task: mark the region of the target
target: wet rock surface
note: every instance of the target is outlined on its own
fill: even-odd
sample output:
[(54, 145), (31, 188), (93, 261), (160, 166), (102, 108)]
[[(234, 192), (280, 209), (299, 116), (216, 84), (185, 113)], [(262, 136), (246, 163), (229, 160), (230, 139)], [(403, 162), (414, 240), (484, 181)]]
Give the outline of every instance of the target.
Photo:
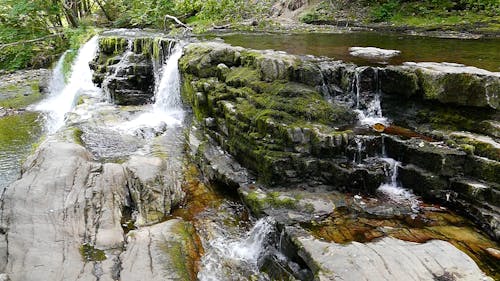
[[(186, 237), (185, 233), (194, 231), (189, 224), (181, 221), (166, 222), (150, 228), (145, 226), (162, 222), (183, 201), (184, 193), (181, 189), (182, 179), (178, 152), (168, 153), (170, 157), (165, 157), (167, 149), (180, 150), (178, 141), (159, 138), (153, 150), (158, 152), (158, 157), (150, 154), (132, 156), (124, 163), (111, 163), (89, 152), (82, 144), (89, 145), (93, 143), (81, 143), (86, 133), (81, 128), (90, 124), (108, 126), (119, 119), (112, 118), (120, 115), (104, 107), (100, 113), (97, 108), (94, 117), (109, 116), (94, 122), (90, 116), (80, 116), (78, 108), (70, 118), (69, 125), (43, 142), (34, 154), (30, 156), (23, 166), (22, 177), (3, 191), (1, 218), (3, 232), (1, 236), (1, 271), (12, 280), (123, 280), (137, 280), (135, 275), (125, 270), (139, 266), (136, 258), (144, 255), (135, 251), (145, 245), (155, 246), (154, 258), (157, 265), (151, 265), (151, 280), (165, 280), (165, 269), (158, 264), (170, 262), (171, 267), (168, 271), (173, 280), (188, 280), (177, 265), (183, 263), (175, 259), (182, 258), (184, 249), (191, 249), (193, 241), (176, 242), (184, 239), (192, 239), (197, 235), (191, 234)], [(130, 238), (134, 232), (128, 232), (139, 227), (136, 240)], [(84, 97), (82, 108), (94, 103)], [(194, 254), (184, 259), (194, 262), (198, 259)], [(172, 133), (171, 138), (176, 138), (180, 135)], [(182, 252), (168, 252), (172, 248)], [(126, 245), (131, 242), (130, 252)]]
[(473, 260), (449, 243), (444, 241), (434, 240), (423, 243), (413, 243), (391, 238), (384, 238), (375, 242), (365, 243), (353, 242), (345, 245), (325, 242), (304, 234), (298, 234), (296, 230), (288, 228), (287, 232), (296, 233), (293, 241), (299, 249), (299, 255), (302, 255), (315, 271), (319, 280), (442, 280), (493, 280), (482, 273)]
[[(489, 87), (499, 81), (496, 74), (470, 70), (458, 71), (432, 70), (432, 75), (420, 66), (392, 66), (385, 68), (358, 67), (324, 59), (292, 56), (279, 52), (249, 50), (220, 43), (209, 42), (188, 45), (180, 63), (183, 80), (183, 99), (193, 107), (195, 122), (188, 135), (192, 156), (209, 179), (237, 189), (244, 202), (257, 215), (274, 217), (283, 230), (292, 225), (301, 231), (291, 234), (292, 250), (283, 250), (299, 264), (306, 264), (321, 280), (342, 280), (359, 267), (359, 276), (371, 276), (370, 270), (363, 272), (362, 257), (348, 254), (353, 248), (376, 253), (378, 262), (393, 264), (377, 273), (380, 280), (455, 278), (450, 280), (489, 280), (482, 271), (495, 275), (497, 270), (487, 248), (499, 248), (495, 242), (483, 243), (484, 235), (475, 236), (464, 221), (451, 218), (446, 208), (439, 205), (426, 205), (422, 200), (438, 203), (458, 211), (472, 219), (493, 239), (498, 239), (498, 179), (492, 174), (496, 169), (497, 140), (492, 132), (484, 136), (487, 130), (471, 125), (498, 118), (495, 103)], [(320, 240), (313, 243), (337, 250), (354, 264), (346, 274), (322, 257), (317, 247), (299, 251), (296, 242), (310, 234)], [(356, 112), (368, 114), (378, 96), (384, 111), (393, 104), (400, 103), (383, 115), (394, 121), (396, 126), (376, 131), (357, 123)], [(428, 79), (425, 75), (444, 77), (451, 75), (458, 79), (472, 79), (485, 90), (470, 99), (462, 99), (460, 92), (448, 90), (444, 79)], [(376, 191), (392, 174), (395, 181), (416, 194), (405, 203), (388, 198)], [(408, 267), (415, 262), (423, 267), (420, 273), (407, 272), (393, 253), (384, 253), (389, 248), (407, 257)], [(440, 97), (421, 85), (428, 83), (438, 83), (446, 95), (457, 93), (457, 99)], [(390, 171), (383, 157), (391, 157), (400, 161), (396, 173)], [(419, 259), (427, 254), (441, 261), (444, 267), (437, 266), (434, 259)], [(449, 231), (459, 231), (471, 236), (455, 237)], [(465, 248), (455, 241), (468, 241)], [(413, 250), (427, 252), (417, 256)], [(324, 107), (317, 97), (328, 102)], [(441, 253), (432, 254), (426, 249), (432, 249)], [(306, 105), (308, 112), (302, 111), (301, 105)], [(481, 270), (474, 264), (480, 260)], [(472, 113), (467, 115), (459, 115), (468, 110)], [(475, 133), (458, 132), (465, 129)]]
[(155, 68), (159, 68), (168, 56), (171, 49), (175, 41), (170, 39), (149, 37), (141, 37), (131, 38), (111, 36), (104, 36), (99, 39), (99, 51), (98, 56), (89, 64), (94, 71), (93, 78), (93, 82), (104, 89), (114, 103), (120, 105), (139, 105), (153, 102), (155, 79), (160, 79), (154, 76)]

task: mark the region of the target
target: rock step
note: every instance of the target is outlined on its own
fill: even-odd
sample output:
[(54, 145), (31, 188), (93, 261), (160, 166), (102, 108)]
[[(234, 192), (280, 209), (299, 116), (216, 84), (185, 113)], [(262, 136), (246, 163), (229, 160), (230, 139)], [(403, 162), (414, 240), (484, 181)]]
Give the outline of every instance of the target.
[(450, 181), (450, 188), (454, 191), (458, 192), (462, 196), (470, 200), (478, 201), (480, 202), (485, 201), (492, 204), (497, 206), (500, 205), (500, 185), (495, 183), (483, 182), (477, 181), (472, 179), (462, 178), (451, 178)]
[(469, 151), (476, 155), (480, 156), (497, 161), (500, 161), (500, 143), (499, 143), (491, 137), (467, 132), (453, 132), (448, 136), (466, 149), (473, 150)]
[(118, 90), (113, 91), (112, 96), (112, 98), (116, 104), (121, 105), (133, 105), (144, 104), (152, 102), (153, 94), (138, 90), (116, 89)]
[(445, 145), (438, 143), (432, 143), (419, 139), (413, 138), (409, 140), (403, 140), (398, 137), (388, 136), (384, 139), (386, 147), (386, 150), (389, 157), (396, 159), (402, 162), (416, 165), (424, 169), (439, 175), (452, 176), (463, 173), (463, 169), (466, 157), (466, 153), (457, 149), (450, 148)]

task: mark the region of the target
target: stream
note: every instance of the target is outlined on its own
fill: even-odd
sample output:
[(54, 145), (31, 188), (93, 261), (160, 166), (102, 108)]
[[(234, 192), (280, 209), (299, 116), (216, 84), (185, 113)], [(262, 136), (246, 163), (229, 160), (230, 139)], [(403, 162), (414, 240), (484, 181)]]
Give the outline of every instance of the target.
[[(270, 49), (279, 50), (298, 55), (308, 55), (323, 56), (354, 63), (358, 65), (397, 65), (406, 62), (450, 62), (473, 66), (493, 71), (500, 71), (500, 54), (498, 50), (500, 39), (481, 39), (475, 40), (432, 38), (427, 37), (374, 32), (356, 32), (343, 34), (319, 34), (315, 33), (303, 34), (221, 34), (220, 37), (226, 42), (233, 45), (257, 49)], [(387, 59), (368, 59), (350, 55), (349, 48), (358, 46), (365, 47), (372, 46), (385, 49), (393, 49), (401, 51), (400, 55)]]
[[(285, 255), (288, 250), (281, 243), (280, 231), (285, 228), (272, 216), (265, 215), (255, 216), (234, 192), (229, 195), (219, 183), (205, 181), (199, 170), (185, 155), (186, 140), (185, 131), (193, 115), (181, 101), (182, 82), (179, 71), (179, 62), (186, 42), (177, 40), (160, 51), (169, 54), (155, 69), (154, 96), (150, 105), (115, 105), (108, 89), (125, 72), (134, 55), (132, 39), (128, 40), (126, 51), (114, 70), (98, 88), (92, 81), (92, 71), (88, 66), (99, 51), (99, 37), (95, 36), (80, 49), (72, 67), (71, 75), (66, 81), (62, 77), (63, 54), (53, 70), (49, 96), (39, 103), (31, 106), (29, 112), (0, 119), (0, 188), (6, 187), (19, 176), (19, 166), (11, 164), (21, 161), (32, 151), (31, 146), (44, 131), (49, 139), (54, 135), (75, 137), (90, 153), (93, 161), (100, 163), (123, 163), (136, 156), (156, 156), (166, 160), (165, 186), (182, 186), (187, 198), (177, 206), (173, 206), (170, 216), (162, 218), (161, 222), (180, 218), (193, 224), (203, 247), (203, 253), (199, 258), (196, 276), (200, 281), (251, 280), (312, 280), (310, 270), (304, 268), (303, 261)], [(323, 241), (346, 243), (354, 241), (367, 242), (382, 236), (381, 232), (395, 232), (395, 236), (407, 241), (443, 238), (458, 244), (476, 261), (487, 260), (482, 268), (490, 273), (495, 271), (494, 260), (484, 257), (483, 247), (495, 247), (496, 243), (477, 233), (468, 221), (436, 205), (429, 204), (398, 183), (398, 169), (401, 163), (381, 151), (370, 157), (364, 151), (366, 144), (361, 138), (356, 143), (352, 165), (363, 168), (372, 162), (385, 168), (385, 180), (372, 197), (356, 194), (340, 195), (332, 191), (327, 197), (341, 206), (339, 219), (323, 215), (301, 224), (315, 237)], [(352, 34), (276, 35), (230, 34), (222, 36), (226, 43), (259, 49), (277, 49), (296, 54), (308, 54), (331, 57), (363, 65), (399, 64), (406, 61), (445, 61), (462, 63), (496, 71), (500, 70), (500, 54), (498, 50), (499, 40), (470, 41), (402, 36), (356, 33)], [(351, 91), (358, 99), (356, 107), (360, 126), (391, 122), (382, 115), (378, 90), (371, 100), (359, 104), (359, 87), (354, 79)], [(403, 52), (400, 56), (384, 61), (375, 61), (349, 56), (347, 47), (374, 45), (383, 48), (397, 48)], [(396, 219), (373, 215), (370, 210), (389, 210), (401, 212)], [(450, 225), (454, 229), (469, 235), (466, 242), (458, 242), (461, 236), (455, 233), (452, 237), (444, 237)], [(133, 31), (114, 31), (107, 34), (136, 38), (142, 35)], [(124, 225), (125, 233), (149, 226), (148, 222), (138, 226), (129, 226), (127, 221)], [(412, 227), (426, 229), (414, 236), (399, 229), (414, 229)], [(129, 209), (128, 219), (132, 220), (138, 217), (138, 210)], [(3, 135), (17, 133), (18, 139), (2, 139)], [(437, 217), (442, 229), (429, 222)], [(282, 266), (283, 276), (271, 272)], [(75, 131), (65, 132), (67, 126), (76, 127)], [(95, 266), (93, 273), (103, 270)]]

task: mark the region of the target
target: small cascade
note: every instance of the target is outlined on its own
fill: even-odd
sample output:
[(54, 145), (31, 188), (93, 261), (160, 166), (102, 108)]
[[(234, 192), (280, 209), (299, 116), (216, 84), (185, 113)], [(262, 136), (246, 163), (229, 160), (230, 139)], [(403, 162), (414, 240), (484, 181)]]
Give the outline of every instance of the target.
[(363, 139), (358, 137), (355, 137), (354, 140), (356, 144), (356, 150), (353, 159), (353, 164), (360, 164), (363, 159), (363, 154), (366, 148), (365, 148)]
[(398, 204), (409, 204), (413, 212), (418, 213), (419, 209), (419, 201), (418, 197), (409, 190), (403, 188), (398, 182), (398, 169), (401, 165), (401, 163), (391, 158), (380, 158), (387, 163), (387, 173), (386, 173), (389, 178), (387, 182), (380, 185), (380, 186), (377, 190), (386, 196), (392, 201)]
[(270, 217), (266, 217), (258, 220), (249, 232), (241, 236), (233, 236), (221, 229), (215, 234), (216, 236), (204, 246), (205, 250), (205, 254), (202, 258), (201, 263), (201, 268), (198, 274), (198, 279), (202, 281), (244, 280), (267, 280), (265, 279), (255, 279), (256, 276), (262, 277), (259, 271), (259, 259), (266, 253), (268, 237), (275, 231), (274, 220)]
[(180, 96), (180, 75), (178, 65), (179, 60), (182, 55), (182, 44), (178, 42), (173, 42), (170, 48), (171, 48), (170, 54), (156, 76), (161, 78), (156, 80), (155, 93), (154, 98), (155, 102), (150, 109), (129, 122), (120, 126), (120, 128), (127, 130), (135, 130), (144, 127), (173, 126), (177, 126), (182, 124), (184, 116), (184, 112)]
[(65, 114), (71, 111), (74, 107), (78, 96), (85, 93), (92, 95), (100, 91), (92, 82), (92, 74), (88, 63), (95, 57), (98, 47), (98, 37), (95, 36), (81, 47), (75, 60), (72, 66), (72, 74), (63, 88), (62, 65), (64, 58), (60, 59), (53, 73), (50, 90), (50, 96), (35, 106), (35, 110), (43, 111), (47, 113), (46, 117), (47, 119), (46, 126), (49, 133), (53, 133), (59, 129), (64, 123)]
[(166, 113), (170, 112), (173, 110), (177, 110), (182, 109), (180, 95), (180, 75), (178, 67), (178, 62), (182, 54), (182, 44), (176, 44), (172, 47), (168, 46), (171, 50), (170, 55), (161, 70), (161, 78), (156, 89), (155, 98), (154, 110), (159, 113), (161, 112)]
[(133, 42), (133, 40), (129, 39), (128, 38), (127, 45), (127, 46), (122, 58), (121, 59), (114, 67), (114, 68), (113, 72), (104, 79), (101, 86), (105, 94), (107, 101), (111, 102), (113, 99), (110, 89), (111, 83), (112, 81), (117, 79), (118, 76), (129, 64), (130, 57), (134, 54), (132, 50)]
[(371, 100), (361, 103), (360, 100), (361, 99), (362, 83), (361, 72), (367, 68), (363, 67), (359, 67), (355, 69), (354, 78), (351, 85), (351, 91), (355, 93), (356, 108), (355, 110), (358, 114), (358, 118), (361, 125), (373, 125), (377, 123), (388, 124), (387, 118), (383, 117), (380, 99), (381, 97), (381, 91), (380, 82), (378, 78), (378, 68), (373, 68), (374, 72), (374, 76), (373, 77), (375, 85), (375, 90), (368, 96), (372, 96)]
[(359, 68), (355, 68), (357, 69), (354, 72), (354, 80), (352, 81), (353, 83), (356, 87), (356, 109), (359, 109), (359, 101), (361, 89), (361, 74), (360, 76), (361, 71), (359, 71)]

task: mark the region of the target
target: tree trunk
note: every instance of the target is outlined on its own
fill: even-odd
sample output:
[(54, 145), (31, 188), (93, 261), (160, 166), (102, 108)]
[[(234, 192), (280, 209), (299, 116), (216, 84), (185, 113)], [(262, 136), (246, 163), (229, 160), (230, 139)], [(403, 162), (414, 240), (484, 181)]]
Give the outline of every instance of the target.
[(76, 6), (74, 2), (72, 1), (70, 1), (64, 0), (63, 5), (64, 12), (67, 20), (69, 23), (73, 28), (77, 28), (79, 26), (77, 13), (74, 13), (74, 6)]
[(108, 21), (112, 22), (113, 20), (109, 14), (104, 7), (104, 5), (100, 2), (102, 1), (96, 0), (95, 1), (103, 12), (105, 16)]

